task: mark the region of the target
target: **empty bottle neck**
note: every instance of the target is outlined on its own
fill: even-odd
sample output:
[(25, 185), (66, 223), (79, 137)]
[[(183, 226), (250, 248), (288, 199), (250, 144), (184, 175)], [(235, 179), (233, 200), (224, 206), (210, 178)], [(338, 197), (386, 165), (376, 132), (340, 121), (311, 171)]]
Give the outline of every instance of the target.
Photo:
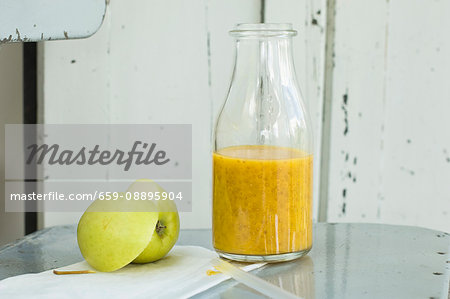
[(258, 82), (263, 85), (274, 84), (288, 84), (295, 80), (295, 71), (293, 61), (291, 43), (291, 37), (265, 37), (261, 38), (238, 38), (236, 42), (236, 49), (235, 66), (233, 76), (233, 81), (238, 82), (246, 82), (246, 84), (253, 82)]

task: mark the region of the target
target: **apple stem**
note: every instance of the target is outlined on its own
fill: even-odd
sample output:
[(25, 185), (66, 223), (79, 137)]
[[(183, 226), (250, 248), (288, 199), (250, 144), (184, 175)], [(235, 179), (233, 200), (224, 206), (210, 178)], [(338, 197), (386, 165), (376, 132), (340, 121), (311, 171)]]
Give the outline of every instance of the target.
[(163, 233), (165, 228), (167, 227), (161, 223), (162, 222), (158, 220), (156, 226), (156, 231), (159, 236), (162, 236)]
[(89, 270), (74, 271), (68, 270), (69, 271), (59, 270), (53, 270), (53, 273), (57, 275), (77, 274), (87, 274), (96, 273), (95, 271)]

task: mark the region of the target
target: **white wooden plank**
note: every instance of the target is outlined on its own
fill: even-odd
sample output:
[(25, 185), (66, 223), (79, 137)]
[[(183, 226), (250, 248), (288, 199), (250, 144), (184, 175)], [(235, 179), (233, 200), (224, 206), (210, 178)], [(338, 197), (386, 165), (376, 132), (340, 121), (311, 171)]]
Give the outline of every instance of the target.
[[(252, 0), (242, 1), (238, 0), (226, 1), (215, 1), (211, 0), (206, 2), (206, 19), (208, 54), (210, 69), (210, 95), (212, 102), (212, 112), (211, 116), (214, 123), (226, 98), (231, 79), (232, 71), (234, 64), (234, 39), (229, 35), (229, 31), (233, 29), (236, 24), (241, 23), (259, 23), (261, 16), (261, 0)], [(219, 16), (227, 16), (225, 19)]]
[[(181, 213), (182, 228), (203, 228), (211, 226), (211, 158), (211, 133), (215, 103), (219, 103), (224, 99), (232, 65), (232, 41), (227, 32), (236, 22), (255, 22), (260, 9), (258, 1), (229, 1), (225, 3), (214, 1), (153, 1), (141, 0), (132, 2), (123, 0), (111, 2), (105, 22), (100, 32), (88, 40), (65, 43), (52, 43), (45, 46), (44, 61), (44, 85), (45, 123), (193, 123), (193, 213)], [(79, 215), (66, 216), (55, 214), (47, 214), (45, 226), (77, 221)], [(223, 18), (224, 12), (229, 12), (233, 17)], [(227, 55), (230, 59), (223, 59)]]
[(328, 221), (361, 222), (377, 222), (423, 226), (446, 231), (450, 229), (449, 215), (450, 197), (448, 188), (450, 180), (450, 165), (447, 161), (450, 137), (447, 129), (450, 125), (448, 117), (450, 89), (445, 81), (450, 75), (450, 36), (442, 29), (443, 24), (448, 24), (450, 5), (447, 1), (432, 1), (424, 5), (424, 1), (337, 1), (335, 47), (335, 67), (333, 71), (332, 122), (331, 132)]
[(391, 2), (389, 9), (388, 54), (386, 81), (386, 110), (383, 141), (384, 147), (383, 165), (382, 200), (380, 204), (380, 221), (390, 223), (417, 225), (450, 232), (450, 119), (448, 115), (450, 108), (450, 85), (448, 81), (450, 77), (450, 36), (446, 28), (450, 28), (450, 1), (436, 1), (400, 0)]
[(334, 45), (327, 45), (334, 48), (334, 66), (332, 79), (331, 107), (330, 150), (328, 196), (328, 222), (340, 221), (347, 222), (371, 222), (380, 221), (378, 212), (379, 206), (380, 165), (381, 155), (380, 144), (385, 106), (384, 81), (385, 75), (387, 1), (377, 1), (338, 0), (336, 5)]
[[(110, 123), (110, 80), (109, 76), (110, 62), (110, 32), (111, 12), (108, 8), (103, 25), (95, 35), (87, 39), (82, 40), (54, 41), (39, 44), (38, 53), (39, 57), (38, 64), (38, 79), (39, 83), (38, 90), (38, 99), (40, 103), (39, 122), (49, 124), (75, 124), (79, 123), (92, 124)], [(56, 225), (77, 223), (82, 213), (77, 212), (69, 213), (59, 213), (50, 212), (39, 214), (39, 228)]]
[(110, 72), (111, 82), (111, 123), (182, 123), (192, 124), (193, 138), (193, 213), (181, 213), (181, 222), (184, 228), (199, 227), (209, 227), (211, 222), (209, 205), (211, 190), (211, 161), (204, 158), (210, 156), (211, 115), (211, 102), (209, 96), (208, 77), (207, 42), (205, 23), (205, 4), (201, 1), (143, 1), (120, 1), (110, 2), (113, 15), (111, 26), (111, 68)]
[(44, 106), (41, 113), (43, 118), (41, 121), (52, 124), (65, 123), (109, 123), (110, 114), (109, 99), (109, 71), (110, 67), (109, 44), (111, 12), (108, 10), (103, 26), (95, 35), (88, 39), (81, 40), (53, 41), (40, 44), (39, 52), (41, 65), (39, 65), (40, 73), (40, 81), (42, 85), (41, 100)]
[(323, 84), (325, 56), (325, 38), (326, 16), (326, 1), (310, 1), (301, 2), (293, 0), (267, 0), (265, 6), (265, 22), (270, 23), (292, 23), (294, 28), (298, 32), (297, 36), (293, 38), (294, 58), (296, 71), (305, 102), (309, 110), (311, 116), (314, 136), (314, 187), (313, 191), (314, 197), (313, 203), (314, 208), (313, 217), (315, 221), (318, 220), (319, 201), (320, 159), (322, 134), (323, 90)]

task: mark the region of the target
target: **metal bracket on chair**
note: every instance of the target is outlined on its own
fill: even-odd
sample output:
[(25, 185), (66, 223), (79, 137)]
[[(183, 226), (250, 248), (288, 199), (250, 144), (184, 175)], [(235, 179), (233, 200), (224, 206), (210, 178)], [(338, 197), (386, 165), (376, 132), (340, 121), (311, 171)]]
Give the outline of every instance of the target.
[(106, 12), (107, 0), (4, 0), (0, 0), (0, 43), (15, 42), (31, 42), (53, 40), (86, 38), (94, 34), (100, 27), (102, 23)]

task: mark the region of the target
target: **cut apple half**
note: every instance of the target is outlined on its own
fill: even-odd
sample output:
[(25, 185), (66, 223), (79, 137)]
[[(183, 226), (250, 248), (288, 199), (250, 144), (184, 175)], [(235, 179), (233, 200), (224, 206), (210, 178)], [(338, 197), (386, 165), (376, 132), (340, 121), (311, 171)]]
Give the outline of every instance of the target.
[[(90, 205), (81, 218), (78, 225), (77, 234), (78, 245), (83, 256), (90, 265), (99, 271), (108, 272), (117, 270), (131, 263), (146, 263), (155, 261), (164, 257), (175, 244), (178, 238), (180, 226), (176, 204), (172, 201), (127, 200), (124, 194), (116, 200), (96, 200)], [(138, 180), (130, 186), (127, 192), (165, 192), (158, 184), (150, 180)]]

